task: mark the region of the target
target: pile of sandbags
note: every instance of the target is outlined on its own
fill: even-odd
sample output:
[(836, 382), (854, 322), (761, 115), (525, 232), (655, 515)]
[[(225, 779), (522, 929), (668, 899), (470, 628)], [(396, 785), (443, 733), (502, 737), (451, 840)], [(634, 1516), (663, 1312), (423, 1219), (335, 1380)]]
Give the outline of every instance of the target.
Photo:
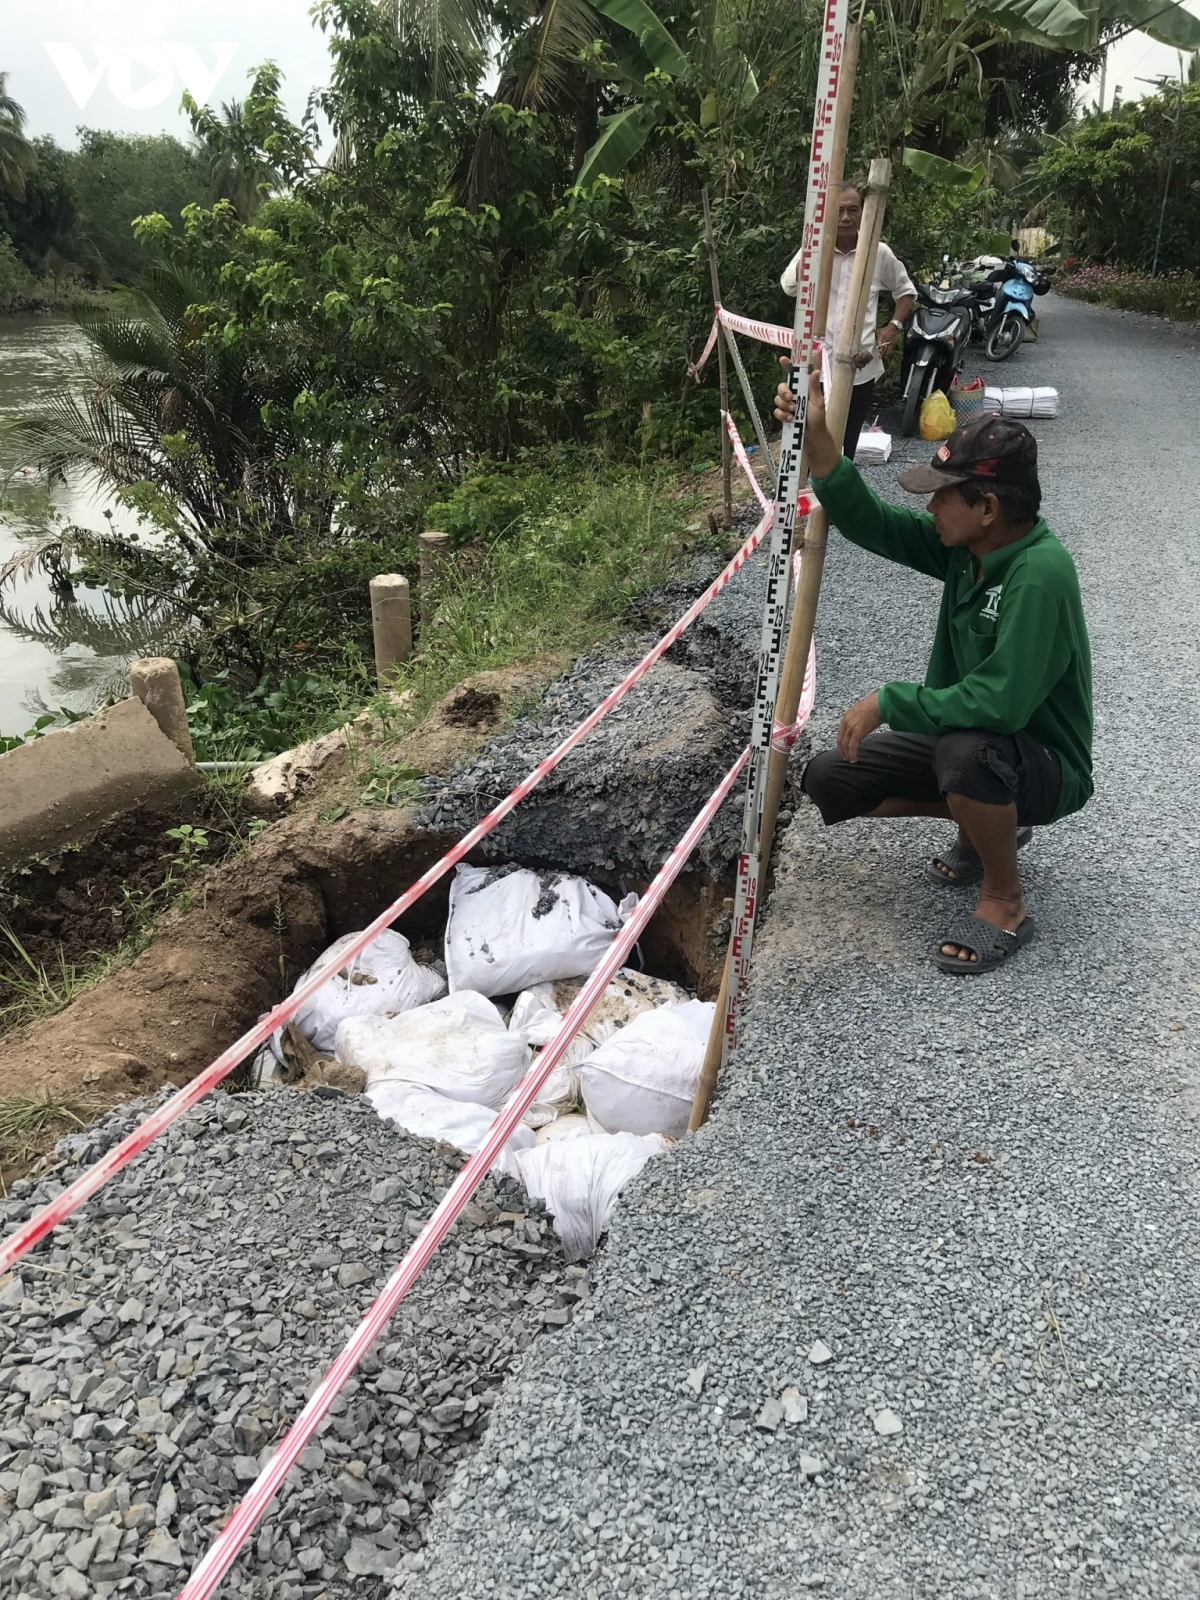
[[(520, 869), (459, 867), (451, 891), (445, 946), (445, 982), (436, 968), (415, 964), (401, 935), (385, 934), (301, 1010), (302, 1028), (316, 1046), (366, 1074), (365, 1094), (379, 1113), (412, 1133), (474, 1152), (540, 1052), (556, 1037), (571, 1006), (637, 903), (632, 895), (619, 904), (582, 878)], [(671, 983), (622, 968), (600, 996), (495, 1164), (544, 1202), (572, 1260), (593, 1250), (623, 1186), (686, 1129), (714, 1010)], [(336, 960), (345, 939), (325, 953), (318, 965)]]

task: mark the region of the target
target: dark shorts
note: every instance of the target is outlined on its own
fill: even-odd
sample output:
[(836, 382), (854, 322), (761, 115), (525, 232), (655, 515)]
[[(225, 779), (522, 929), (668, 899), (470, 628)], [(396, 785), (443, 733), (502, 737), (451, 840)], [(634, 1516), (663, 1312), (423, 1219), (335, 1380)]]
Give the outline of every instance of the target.
[(873, 732), (861, 742), (857, 763), (846, 762), (835, 750), (821, 752), (808, 763), (801, 784), (829, 825), (869, 814), (884, 800), (893, 798), (934, 805), (951, 794), (992, 805), (1016, 804), (1020, 825), (1043, 825), (1052, 821), (1062, 785), (1058, 757), (1023, 731), (1007, 736), (975, 729), (932, 735), (886, 731)]

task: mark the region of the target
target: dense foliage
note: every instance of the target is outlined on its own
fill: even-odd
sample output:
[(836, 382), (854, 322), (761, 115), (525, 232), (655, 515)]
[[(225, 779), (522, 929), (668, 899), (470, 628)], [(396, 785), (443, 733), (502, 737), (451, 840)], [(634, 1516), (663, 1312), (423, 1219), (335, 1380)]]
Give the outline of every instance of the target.
[(31, 141), (17, 187), (0, 184), (0, 256), (15, 256), (25, 270), (24, 289), (30, 293), (40, 277), (59, 289), (63, 280), (94, 285), (137, 281), (152, 260), (137, 242), (131, 229), (135, 217), (157, 210), (179, 222), (184, 207), (208, 197), (208, 182), (198, 153), (171, 136), (124, 135), (82, 127), (77, 150), (65, 150), (47, 136)]
[(1056, 290), (1071, 297), (1117, 309), (1130, 310), (1187, 322), (1200, 322), (1200, 279), (1192, 272), (1172, 272), (1156, 276), (1093, 263), (1065, 273), (1056, 280)]
[(1063, 140), (1053, 142), (1038, 164), (1038, 182), (1047, 196), (1048, 211), (1069, 252), (1095, 261), (1144, 270), (1152, 267), (1158, 245), (1158, 269), (1165, 272), (1193, 271), (1200, 257), (1200, 84), (1184, 84), (1102, 115), (1093, 114)]
[[(24, 427), (27, 450), (55, 471), (87, 470), (143, 514), (150, 537), (132, 541), (94, 530), (68, 530), (39, 553), (64, 592), (81, 572), (154, 609), (166, 643), (230, 694), (295, 678), (299, 655), (336, 661), (365, 644), (364, 582), (379, 569), (415, 572), (415, 533), (431, 514), (478, 554), (479, 592), (493, 597), (471, 635), (497, 638), (496, 607), (523, 617), (525, 600), (500, 603), (568, 512), (567, 484), (595, 481), (603, 501), (611, 472), (709, 455), (717, 426), (715, 389), (683, 378), (711, 318), (711, 291), (701, 237), (701, 189), (710, 191), (726, 302), (775, 321), (789, 316), (777, 277), (800, 239), (822, 5), (812, 0), (625, 0), (399, 0), (321, 0), (315, 14), (329, 41), (331, 80), (300, 124), (286, 116), (274, 67), (257, 71), (244, 100), (217, 113), (190, 105), (196, 148), (94, 135), (74, 154), (41, 142), (1, 202), (20, 256), (13, 218), (49, 217), (24, 259), (42, 269), (72, 253), (47, 239), (95, 238), (99, 207), (126, 221), (155, 173), (125, 268), (145, 262), (135, 294), (80, 317), (97, 359), (88, 389), (59, 396)], [(1142, 0), (1042, 3), (1038, 0), (887, 0), (867, 17), (849, 170), (859, 174), (880, 150), (896, 161), (886, 236), (915, 273), (968, 251), (1020, 213), (1013, 183), (1045, 129), (1065, 117), (1071, 91), (1121, 10)], [(905, 148), (976, 168), (969, 184), (943, 187), (903, 164)], [(470, 590), (421, 621), (425, 646), (470, 609)], [(773, 378), (768, 351), (746, 353), (764, 390)], [(586, 539), (572, 559), (602, 562), (604, 542)], [(499, 87), (484, 92), (489, 50), (498, 50)], [(638, 535), (624, 524), (618, 547), (639, 551)], [(334, 134), (319, 148), (318, 113)], [(193, 181), (205, 203), (184, 204)]]

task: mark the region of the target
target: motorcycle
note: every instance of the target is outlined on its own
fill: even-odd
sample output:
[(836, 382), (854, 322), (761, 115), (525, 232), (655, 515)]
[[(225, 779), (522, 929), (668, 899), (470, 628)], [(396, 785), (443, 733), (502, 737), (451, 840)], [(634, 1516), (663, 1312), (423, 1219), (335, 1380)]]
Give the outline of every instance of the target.
[(1009, 257), (1000, 268), (989, 273), (988, 280), (994, 287), (994, 296), (990, 306), (985, 309), (980, 330), (985, 356), (989, 361), (1000, 362), (1014, 354), (1020, 345), (1027, 329), (1034, 321), (1033, 302), (1035, 295), (1045, 294), (1050, 286), (1049, 280), (1029, 263), (1015, 257)]
[(910, 320), (905, 339), (902, 433), (910, 437), (917, 433), (922, 403), (939, 388), (947, 394), (960, 368), (976, 317), (982, 289), (990, 292), (990, 286), (983, 285), (966, 288), (950, 288), (946, 277), (939, 288), (930, 283), (917, 286), (918, 305)]

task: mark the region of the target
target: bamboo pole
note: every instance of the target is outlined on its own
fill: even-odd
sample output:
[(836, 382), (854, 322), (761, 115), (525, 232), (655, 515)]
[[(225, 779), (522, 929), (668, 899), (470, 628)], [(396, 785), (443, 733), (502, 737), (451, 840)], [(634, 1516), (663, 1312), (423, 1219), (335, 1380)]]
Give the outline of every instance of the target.
[[(836, 115), (830, 149), (829, 194), (838, 201), (843, 180), (862, 28), (863, 6), (860, 2), (858, 18), (847, 31), (839, 79)], [(722, 1065), (725, 1045), (725, 1018), (728, 1005), (732, 968), (732, 946), (727, 953), (702, 1069), (689, 1120), (689, 1131), (694, 1131), (705, 1124)], [(824, 239), (818, 277), (815, 326), (824, 333), (827, 321), (835, 249), (836, 213)], [(779, 801), (778, 792), (772, 801), (771, 778), (777, 754), (772, 748), (769, 760), (764, 813), (762, 860), (769, 864)], [(779, 722), (792, 648), (790, 632), (774, 719)], [(800, 681), (788, 726), (795, 720), (808, 648), (806, 643), (801, 661)], [(800, 488), (808, 481), (806, 455), (801, 453)], [(802, 544), (807, 553), (807, 533)], [(793, 610), (793, 632), (795, 623), (795, 606)], [(819, 559), (823, 566), (823, 550)]]
[[(861, 335), (890, 184), (890, 163), (879, 159), (872, 164), (851, 285), (833, 364), (833, 384), (827, 407), (828, 426), (836, 440), (843, 436), (852, 395), (855, 357), (861, 345)], [(796, 718), (814, 628), (828, 538), (828, 517), (821, 507), (809, 516), (803, 547), (803, 561), (789, 631), (775, 714), (776, 724), (790, 729)], [(772, 747), (769, 758), (764, 806), (764, 859), (768, 861), (791, 752)]]
[[(702, 191), (702, 200), (706, 247), (715, 312), (721, 301), (718, 267), (708, 192), (706, 186)], [(732, 528), (732, 446), (723, 420), (720, 428), (722, 452), (722, 471), (725, 530)], [(720, 400), (721, 410), (727, 413), (729, 408), (729, 391), (725, 331), (718, 319), (717, 336)]]

